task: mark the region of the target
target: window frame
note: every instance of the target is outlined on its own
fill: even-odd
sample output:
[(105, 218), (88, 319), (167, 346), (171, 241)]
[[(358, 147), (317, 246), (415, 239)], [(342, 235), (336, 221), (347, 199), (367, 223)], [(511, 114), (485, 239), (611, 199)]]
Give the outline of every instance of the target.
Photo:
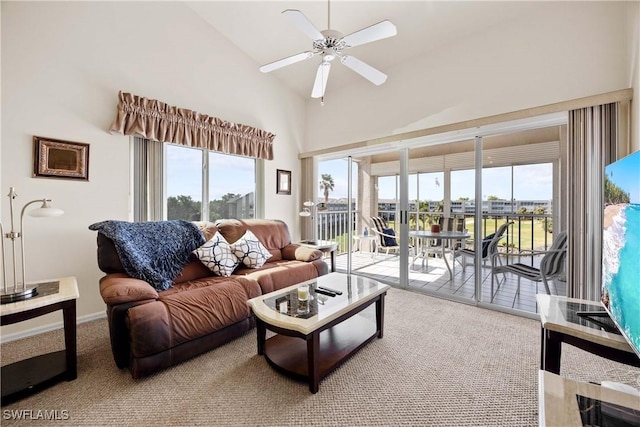
[[(151, 154), (137, 144), (136, 140), (148, 144), (149, 140), (139, 137), (130, 137), (131, 153), (131, 192), (132, 220), (137, 221), (168, 220), (168, 149), (170, 145), (179, 149), (196, 150), (200, 152), (202, 171), (200, 175), (201, 185), (201, 196), (200, 221), (209, 221), (209, 188), (210, 154), (217, 155), (239, 157), (253, 160), (254, 180), (254, 197), (253, 218), (262, 217), (264, 210), (263, 179), (264, 160), (252, 157), (233, 155), (196, 147), (189, 147), (176, 144), (162, 143), (161, 159), (156, 159), (162, 167), (149, 170), (149, 162), (154, 163), (150, 158)], [(155, 198), (161, 198), (162, 212), (150, 213), (146, 207), (140, 207), (142, 203), (153, 204), (158, 200), (150, 200), (154, 197), (153, 192), (149, 192), (149, 187), (154, 187), (158, 189), (155, 193)], [(137, 170), (144, 167), (143, 171)]]

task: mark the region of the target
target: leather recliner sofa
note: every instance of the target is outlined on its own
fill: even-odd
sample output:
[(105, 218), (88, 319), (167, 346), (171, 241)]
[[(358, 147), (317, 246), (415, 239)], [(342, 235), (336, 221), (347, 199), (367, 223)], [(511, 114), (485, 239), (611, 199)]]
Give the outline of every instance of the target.
[(250, 230), (268, 250), (271, 256), (263, 266), (256, 269), (239, 266), (230, 277), (216, 276), (194, 255), (166, 291), (158, 291), (147, 282), (130, 276), (125, 272), (113, 242), (99, 232), (97, 238), (99, 267), (106, 275), (100, 279), (100, 293), (106, 305), (112, 351), (118, 368), (128, 368), (134, 378), (143, 377), (215, 348), (246, 333), (255, 325), (246, 301), (257, 296), (329, 273), (327, 265), (322, 259), (322, 252), (292, 243), (287, 225), (279, 220), (250, 219), (245, 220), (221, 220), (215, 223), (207, 222), (195, 223), (208, 241), (218, 230), (230, 245)]

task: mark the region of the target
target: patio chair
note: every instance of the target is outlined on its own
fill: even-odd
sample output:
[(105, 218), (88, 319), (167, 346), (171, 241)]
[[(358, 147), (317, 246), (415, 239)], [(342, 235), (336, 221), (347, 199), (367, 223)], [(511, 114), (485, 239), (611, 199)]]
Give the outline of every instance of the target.
[[(506, 255), (507, 259), (514, 256), (520, 257), (524, 256), (543, 255), (538, 268), (527, 264), (519, 263), (501, 265), (493, 269), (493, 273), (510, 273), (518, 276), (518, 281), (516, 295), (519, 294), (521, 276), (536, 283), (536, 294), (538, 289), (538, 282), (543, 281), (547, 295), (551, 295), (551, 293), (548, 281), (553, 278), (561, 276), (564, 270), (564, 263), (567, 251), (567, 233), (565, 231), (558, 233), (549, 250), (545, 251), (523, 251), (518, 254), (510, 254)], [(494, 279), (492, 274), (492, 289)]]
[[(509, 221), (500, 226), (495, 233), (486, 236), (482, 241), (482, 258), (483, 262), (489, 260), (491, 261), (491, 268), (494, 268), (496, 262), (501, 264), (501, 261), (498, 255), (498, 244), (501, 239), (505, 237), (504, 234), (509, 226), (513, 224), (513, 222)], [(464, 272), (466, 269), (466, 259), (469, 258), (475, 260), (476, 253), (475, 250), (462, 247), (454, 251), (454, 263), (456, 258), (462, 266)]]
[(398, 251), (400, 248), (395, 231), (389, 227), (386, 221), (380, 217), (371, 217), (370, 219), (372, 224), (371, 231), (377, 235), (379, 239), (377, 246), (377, 250), (384, 250), (386, 255), (388, 255), (390, 251)]

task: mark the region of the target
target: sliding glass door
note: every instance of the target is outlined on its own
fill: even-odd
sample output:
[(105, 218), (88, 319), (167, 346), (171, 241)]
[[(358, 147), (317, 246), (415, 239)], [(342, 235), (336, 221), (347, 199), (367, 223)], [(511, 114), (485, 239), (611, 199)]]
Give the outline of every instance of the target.
[[(518, 262), (538, 266), (540, 259), (529, 253), (550, 248), (553, 238), (553, 224), (558, 220), (560, 161), (558, 132), (534, 130), (428, 144), (353, 157), (353, 173), (349, 179), (346, 160), (319, 161), (318, 176), (332, 175), (335, 184), (330, 194), (337, 196), (323, 203), (327, 206), (326, 219), (320, 221), (320, 235), (324, 238), (338, 240), (345, 261), (338, 264), (338, 270), (368, 276), (396, 286), (447, 298), (507, 310), (535, 313), (535, 294), (545, 290), (535, 282), (522, 280), (495, 271), (500, 264)], [(347, 211), (348, 201), (344, 198), (349, 182), (352, 186), (351, 217)], [(553, 293), (564, 294), (565, 285), (560, 281), (552, 285)], [(341, 227), (328, 215), (342, 211)]]

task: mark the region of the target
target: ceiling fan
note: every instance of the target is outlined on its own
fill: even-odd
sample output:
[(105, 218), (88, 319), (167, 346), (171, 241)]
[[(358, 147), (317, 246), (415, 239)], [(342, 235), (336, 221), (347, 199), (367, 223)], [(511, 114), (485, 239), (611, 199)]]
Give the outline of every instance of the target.
[(336, 58), (340, 58), (340, 62), (376, 85), (380, 85), (386, 81), (387, 75), (362, 61), (350, 55), (346, 55), (344, 51), (349, 48), (371, 42), (394, 36), (398, 34), (395, 25), (389, 21), (385, 20), (344, 36), (340, 32), (330, 29), (330, 4), (328, 4), (328, 29), (320, 31), (311, 23), (300, 10), (288, 9), (282, 12), (297, 28), (313, 40), (313, 50), (302, 52), (259, 67), (260, 71), (265, 73), (320, 55), (322, 59), (318, 67), (311, 95), (314, 98), (323, 98), (332, 62)]

